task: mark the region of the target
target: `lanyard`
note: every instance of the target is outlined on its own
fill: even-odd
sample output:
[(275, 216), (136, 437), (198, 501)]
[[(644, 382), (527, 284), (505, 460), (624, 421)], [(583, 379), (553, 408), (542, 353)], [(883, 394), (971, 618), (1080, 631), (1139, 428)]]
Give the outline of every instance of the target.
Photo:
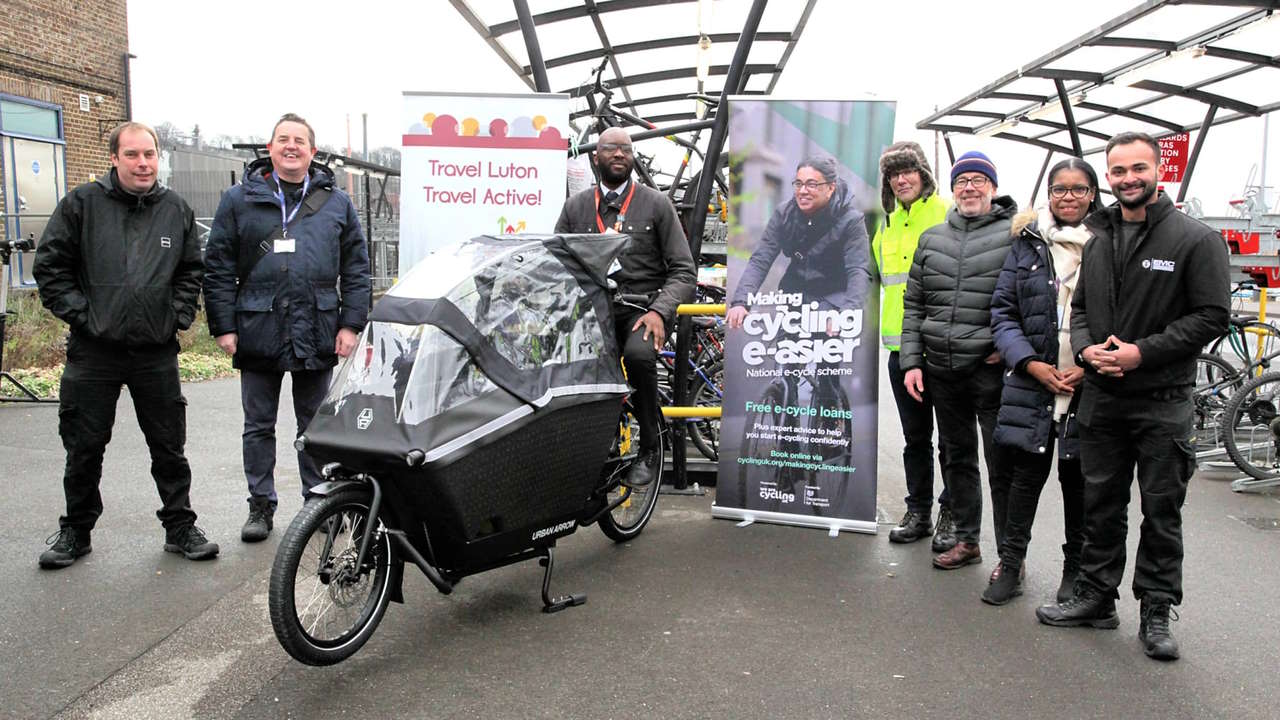
[[(616, 219), (614, 226), (614, 231), (620, 231), (622, 224), (625, 220), (627, 210), (634, 194), (636, 182), (632, 181), (628, 192)], [(600, 203), (601, 197), (598, 184), (595, 193), (596, 220), (597, 220), (598, 231), (602, 233), (606, 230), (600, 211)]]
[(287, 238), (287, 226), (293, 220), (306, 197), (309, 187), (309, 172), (304, 178), (301, 197), (291, 212), (286, 215), (286, 200), (284, 192), (276, 173), (272, 172), (272, 177), (275, 181), (277, 186), (277, 192), (273, 194), (280, 203), (282, 219), (282, 238)]

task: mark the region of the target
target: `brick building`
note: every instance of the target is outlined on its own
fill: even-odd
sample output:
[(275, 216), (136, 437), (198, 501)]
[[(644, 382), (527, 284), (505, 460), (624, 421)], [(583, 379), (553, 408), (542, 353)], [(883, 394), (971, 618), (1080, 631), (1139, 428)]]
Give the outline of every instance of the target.
[[(0, 165), (3, 169), (3, 182), (0, 186), (0, 207), (4, 213), (4, 238), (40, 236), (48, 215), (65, 192), (109, 167), (107, 140), (111, 129), (129, 116), (128, 49), (126, 0), (3, 0), (4, 10), (0, 15)], [(15, 259), (13, 283), (30, 280), (30, 255)]]

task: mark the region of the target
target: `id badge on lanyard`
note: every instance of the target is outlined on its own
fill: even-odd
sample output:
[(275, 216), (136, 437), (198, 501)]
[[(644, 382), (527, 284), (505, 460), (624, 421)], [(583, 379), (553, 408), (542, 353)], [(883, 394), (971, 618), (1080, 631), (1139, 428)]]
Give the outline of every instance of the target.
[(288, 236), (288, 225), (296, 216), (306, 197), (309, 187), (309, 172), (304, 178), (301, 196), (292, 211), (286, 214), (286, 197), (279, 180), (273, 171), (272, 176), (277, 186), (277, 191), (274, 195), (280, 204), (282, 220), (282, 236), (273, 242), (273, 252), (278, 253), (292, 253), (296, 251), (296, 240)]

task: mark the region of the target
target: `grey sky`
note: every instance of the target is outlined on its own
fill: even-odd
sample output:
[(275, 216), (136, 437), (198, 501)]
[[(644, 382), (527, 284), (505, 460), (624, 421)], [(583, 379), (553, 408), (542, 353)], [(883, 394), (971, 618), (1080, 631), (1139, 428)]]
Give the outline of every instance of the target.
[[(267, 135), (275, 118), (287, 111), (302, 113), (315, 126), (321, 143), (342, 147), (347, 143), (347, 114), (351, 116), (351, 147), (360, 150), (360, 113), (369, 113), (369, 146), (399, 145), (401, 91), (522, 92), (528, 89), (489, 49), (445, 0), (410, 2), (322, 0), (315, 2), (130, 0), (128, 4), (136, 119), (152, 123), (168, 121), (187, 131), (198, 122), (203, 135)], [(873, 97), (898, 102), (896, 137), (916, 139), (933, 158), (933, 133), (918, 133), (913, 126), (937, 106), (946, 106), (1003, 74), (1088, 31), (1136, 3), (1111, 0), (1075, 0), (1071, 3), (980, 0), (953, 3), (916, 0), (872, 3), (820, 0), (776, 90), (778, 97), (828, 99)], [(1261, 163), (1263, 122), (1252, 118), (1210, 131), (1190, 191), (1210, 214), (1230, 214), (1225, 201), (1239, 196), (1253, 167)], [(960, 136), (953, 138), (957, 153), (972, 149), (985, 151), (998, 165), (1001, 190), (1025, 205), (1044, 156), (1042, 152), (1005, 140)], [(1280, 119), (1273, 118), (1268, 166), (1269, 184), (1280, 185)], [(663, 35), (695, 31), (696, 4), (689, 4), (687, 28), (661, 28)], [(476, 1), (477, 9), (498, 7), (503, 16), (510, 14), (510, 2)], [(594, 36), (583, 38), (582, 49), (595, 46)], [(1267, 198), (1276, 205), (1275, 190)]]

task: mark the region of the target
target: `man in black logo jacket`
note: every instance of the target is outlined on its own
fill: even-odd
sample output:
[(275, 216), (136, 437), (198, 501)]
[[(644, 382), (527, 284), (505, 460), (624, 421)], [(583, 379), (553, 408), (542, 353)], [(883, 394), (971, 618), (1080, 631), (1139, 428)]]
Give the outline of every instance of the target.
[(108, 143), (113, 167), (108, 176), (77, 187), (59, 202), (41, 238), (33, 271), (43, 305), (71, 327), (60, 391), (59, 430), (67, 455), (64, 479), (67, 511), (49, 549), (39, 557), (41, 568), (65, 567), (91, 551), (90, 533), (103, 509), (99, 488), (105, 448), (110, 439), (121, 385), (127, 386), (152, 458), (151, 472), (163, 503), (157, 514), (166, 531), (165, 551), (181, 553), (190, 560), (215, 557), (219, 550), (195, 525), (196, 515), (189, 505), (191, 470), (184, 455), (186, 401), (180, 393), (176, 331), (190, 326), (195, 316), (203, 269), (193, 212), (183, 199), (156, 183), (157, 147), (154, 131), (142, 124), (126, 123), (113, 130)]
[(1164, 661), (1178, 658), (1178, 647), (1169, 630), (1170, 608), (1182, 600), (1181, 568), (1183, 555), (1181, 509), (1195, 464), (1192, 428), (1195, 358), (1202, 347), (1226, 330), (1229, 313), (1229, 275), (1226, 246), (1217, 232), (1177, 211), (1167, 196), (1156, 191), (1160, 157), (1157, 142), (1143, 133), (1124, 133), (1111, 139), (1107, 148), (1108, 180), (1119, 202), (1085, 220), (1096, 239), (1086, 247), (1072, 307), (1072, 344), (1077, 363), (1087, 371), (1078, 413), (1085, 492), (1085, 536), (1080, 575), (1071, 600), (1040, 608), (1036, 614), (1045, 625), (1115, 628), (1119, 625), (1114, 603), (1124, 570), (1128, 501), (1136, 465), (1144, 517), (1132, 589), (1141, 606), (1139, 635), (1147, 655)]

